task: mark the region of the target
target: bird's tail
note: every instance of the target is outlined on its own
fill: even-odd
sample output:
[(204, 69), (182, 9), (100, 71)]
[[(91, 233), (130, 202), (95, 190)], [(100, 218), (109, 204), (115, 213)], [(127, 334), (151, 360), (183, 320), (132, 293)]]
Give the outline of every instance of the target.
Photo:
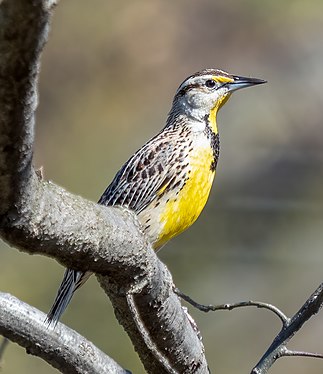
[(86, 272), (78, 271), (70, 269), (66, 269), (62, 282), (58, 290), (57, 295), (53, 304), (46, 318), (45, 322), (48, 326), (52, 325), (55, 327), (59, 320), (61, 316), (67, 307), (74, 293), (78, 288), (84, 284), (91, 274), (91, 272)]

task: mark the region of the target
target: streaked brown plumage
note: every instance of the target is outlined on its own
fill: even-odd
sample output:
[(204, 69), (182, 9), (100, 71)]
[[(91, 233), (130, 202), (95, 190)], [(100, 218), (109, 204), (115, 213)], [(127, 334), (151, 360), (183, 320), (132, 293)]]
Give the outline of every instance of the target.
[[(220, 70), (212, 69), (207, 69), (190, 76), (180, 86), (176, 93), (165, 127), (154, 137), (145, 144), (125, 163), (101, 197), (98, 203), (106, 206), (117, 205), (125, 206), (135, 212), (145, 232), (153, 247), (157, 250), (173, 237), (179, 234), (189, 227), (198, 217), (207, 201), (214, 177), (219, 155), (219, 136), (216, 121), (216, 113), (228, 99), (233, 91), (266, 82), (258, 79), (233, 76)], [(55, 300), (47, 318), (48, 324), (56, 324), (69, 302), (74, 292), (87, 280), (91, 273), (67, 269)]]

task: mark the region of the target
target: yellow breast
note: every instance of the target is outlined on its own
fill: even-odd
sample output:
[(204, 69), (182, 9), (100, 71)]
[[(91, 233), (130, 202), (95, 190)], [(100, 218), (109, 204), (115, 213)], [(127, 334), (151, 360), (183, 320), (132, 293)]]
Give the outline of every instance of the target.
[(189, 157), (188, 178), (184, 186), (179, 192), (175, 190), (171, 191), (165, 196), (166, 202), (159, 218), (162, 228), (157, 242), (154, 246), (156, 249), (160, 247), (173, 237), (179, 234), (192, 225), (199, 216), (207, 201), (215, 174), (215, 171), (210, 168), (213, 158), (212, 148), (203, 146), (196, 149)]

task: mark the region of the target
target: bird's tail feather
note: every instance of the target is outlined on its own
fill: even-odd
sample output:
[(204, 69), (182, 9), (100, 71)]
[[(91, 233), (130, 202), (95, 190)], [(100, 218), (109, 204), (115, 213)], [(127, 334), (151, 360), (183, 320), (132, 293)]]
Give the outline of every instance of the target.
[(86, 272), (78, 271), (70, 269), (66, 269), (62, 282), (58, 290), (57, 295), (53, 304), (46, 318), (45, 323), (49, 326), (53, 325), (55, 327), (59, 320), (61, 316), (67, 307), (75, 291), (88, 279), (91, 274), (90, 272)]

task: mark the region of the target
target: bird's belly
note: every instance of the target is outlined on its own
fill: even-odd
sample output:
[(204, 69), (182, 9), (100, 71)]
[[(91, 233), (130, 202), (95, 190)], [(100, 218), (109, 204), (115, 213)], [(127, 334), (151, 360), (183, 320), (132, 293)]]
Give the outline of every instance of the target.
[(210, 168), (213, 160), (213, 154), (210, 148), (206, 148), (202, 148), (190, 155), (189, 163), (183, 176), (181, 176), (183, 183), (176, 188), (172, 189), (163, 195), (156, 210), (156, 221), (151, 220), (150, 232), (155, 239), (153, 239), (153, 245), (156, 250), (161, 247), (169, 240), (182, 232), (192, 225), (199, 216), (207, 201), (215, 174), (215, 171)]

